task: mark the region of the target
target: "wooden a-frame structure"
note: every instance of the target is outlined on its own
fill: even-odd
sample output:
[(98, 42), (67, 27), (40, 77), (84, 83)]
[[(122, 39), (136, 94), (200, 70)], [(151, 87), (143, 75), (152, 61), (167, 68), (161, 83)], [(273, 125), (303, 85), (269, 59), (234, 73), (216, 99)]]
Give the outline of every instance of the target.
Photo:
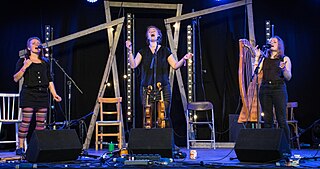
[[(151, 3), (153, 4), (148, 3), (144, 3), (124, 2), (120, 2), (104, 1), (105, 10), (106, 18), (106, 23), (111, 22), (111, 18), (110, 7), (119, 7), (126, 8), (124, 7), (133, 8), (142, 8), (163, 9), (176, 9), (177, 11), (177, 16), (181, 15), (182, 9), (182, 4), (171, 4)], [(90, 125), (88, 129), (87, 136), (84, 144), (83, 147), (84, 150), (88, 149), (89, 147), (93, 132), (99, 109), (99, 104), (97, 101), (94, 109), (94, 113), (91, 119)], [(108, 62), (109, 64), (110, 59), (113, 59), (112, 69), (113, 75), (113, 80), (115, 93), (115, 97), (120, 97), (120, 93), (118, 77), (117, 69), (116, 64), (115, 57), (111, 58), (109, 56)], [(103, 96), (103, 95), (105, 88), (105, 83), (108, 78), (110, 71), (105, 71), (104, 76), (106, 79), (103, 78), (100, 87), (98, 95), (98, 97)], [(113, 41), (112, 36), (110, 36), (112, 30), (108, 30), (109, 45)], [(125, 138), (123, 135), (123, 141), (121, 142), (125, 143)], [(123, 116), (121, 111), (121, 118), (123, 122)], [(124, 128), (122, 128), (123, 132), (122, 132), (124, 135)], [(111, 65), (107, 65), (106, 69)], [(124, 148), (127, 144), (123, 144)], [(112, 45), (109, 47), (113, 49)]]

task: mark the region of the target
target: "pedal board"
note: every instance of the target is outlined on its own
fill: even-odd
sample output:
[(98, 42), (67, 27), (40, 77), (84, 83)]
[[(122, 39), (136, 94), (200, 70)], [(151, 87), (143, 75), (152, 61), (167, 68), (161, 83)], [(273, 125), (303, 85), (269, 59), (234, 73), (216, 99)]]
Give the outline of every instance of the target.
[(148, 165), (153, 165), (153, 161), (149, 160), (125, 160), (124, 163), (126, 165), (143, 165), (147, 166)]
[(131, 157), (132, 160), (146, 160), (155, 161), (159, 161), (161, 158), (162, 157), (158, 154), (133, 154)]

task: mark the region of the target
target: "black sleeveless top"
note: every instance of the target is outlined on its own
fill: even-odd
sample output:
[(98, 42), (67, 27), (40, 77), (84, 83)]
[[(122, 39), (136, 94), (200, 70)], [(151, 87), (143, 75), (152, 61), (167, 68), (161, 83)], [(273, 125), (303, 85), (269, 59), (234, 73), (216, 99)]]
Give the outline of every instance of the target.
[[(162, 86), (164, 86), (168, 85), (169, 81), (169, 64), (167, 60), (170, 55), (172, 54), (169, 48), (161, 46), (158, 50), (157, 53), (157, 63), (156, 78), (156, 82), (161, 82)], [(154, 73), (154, 69), (149, 67), (153, 67), (151, 66), (154, 55), (151, 50), (147, 45), (146, 47), (142, 48), (139, 52), (142, 56), (141, 64), (140, 64), (142, 68), (141, 87), (146, 87), (149, 85), (153, 85), (154, 81), (153, 79)]]
[(263, 64), (262, 71), (263, 69), (263, 77), (262, 81), (266, 82), (267, 81), (284, 81), (284, 79), (283, 72), (279, 66), (280, 62), (283, 61), (283, 57), (281, 58), (272, 59), (270, 58), (265, 58)]

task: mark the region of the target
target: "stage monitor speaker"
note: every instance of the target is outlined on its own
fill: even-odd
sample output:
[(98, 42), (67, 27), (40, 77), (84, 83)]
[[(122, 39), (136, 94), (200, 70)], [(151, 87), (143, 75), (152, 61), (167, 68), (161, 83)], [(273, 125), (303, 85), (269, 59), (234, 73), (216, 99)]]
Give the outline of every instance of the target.
[(67, 161), (76, 160), (80, 154), (82, 150), (82, 146), (80, 142), (77, 134), (74, 129), (67, 129), (65, 130), (35, 130), (32, 135), (31, 139), (26, 152), (26, 157), (27, 161), (32, 162), (48, 162)]
[(128, 146), (129, 153), (136, 154), (158, 154), (162, 157), (171, 158), (173, 157), (173, 132), (171, 128), (157, 128), (151, 129), (137, 128), (133, 128), (135, 129), (131, 129), (129, 137)]
[(244, 162), (274, 162), (286, 157), (290, 157), (291, 153), (288, 142), (282, 129), (261, 128), (263, 129), (241, 129), (235, 144), (235, 152), (239, 161)]

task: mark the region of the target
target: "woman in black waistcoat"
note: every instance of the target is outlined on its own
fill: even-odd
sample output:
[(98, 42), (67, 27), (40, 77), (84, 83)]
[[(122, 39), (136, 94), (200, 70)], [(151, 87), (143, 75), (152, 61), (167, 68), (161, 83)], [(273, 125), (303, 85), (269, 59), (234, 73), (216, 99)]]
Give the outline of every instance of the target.
[(21, 91), (20, 92), (20, 108), (22, 108), (22, 122), (19, 127), (19, 131), (18, 135), (19, 139), (19, 148), (17, 148), (16, 153), (18, 155), (23, 155), (25, 150), (24, 147), (24, 142), (28, 133), (29, 128), (30, 124), (33, 114), (37, 115), (36, 116), (36, 126), (35, 130), (45, 130), (45, 122), (49, 105), (49, 89), (54, 100), (60, 102), (62, 99), (56, 92), (50, 70), (49, 60), (43, 56), (40, 48), (41, 42), (38, 37), (30, 37), (27, 41), (27, 48), (28, 52), (25, 58), (21, 58), (17, 61), (16, 65), (16, 69), (15, 73), (13, 77), (15, 82), (17, 82), (23, 77), (24, 79)]

